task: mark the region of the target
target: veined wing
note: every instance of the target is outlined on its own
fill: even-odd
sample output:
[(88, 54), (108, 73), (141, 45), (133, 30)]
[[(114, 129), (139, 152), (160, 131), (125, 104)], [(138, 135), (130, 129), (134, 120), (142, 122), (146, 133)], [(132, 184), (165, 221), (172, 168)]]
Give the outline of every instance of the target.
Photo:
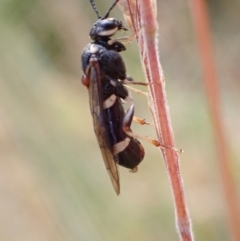
[(99, 65), (97, 59), (92, 55), (89, 60), (90, 64), (88, 75), (89, 83), (89, 97), (91, 113), (92, 115), (95, 134), (97, 138), (102, 155), (105, 165), (116, 193), (119, 195), (120, 193), (120, 188), (119, 175), (118, 168), (113, 155), (112, 150), (109, 149), (109, 143), (108, 134), (105, 127), (105, 123), (103, 117), (103, 95), (102, 82), (101, 78)]

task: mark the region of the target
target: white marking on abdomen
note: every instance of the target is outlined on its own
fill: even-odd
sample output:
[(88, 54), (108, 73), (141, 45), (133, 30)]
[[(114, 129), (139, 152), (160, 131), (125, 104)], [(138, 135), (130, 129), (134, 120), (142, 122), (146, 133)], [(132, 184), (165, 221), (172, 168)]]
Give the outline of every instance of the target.
[(112, 94), (110, 97), (103, 102), (103, 108), (106, 109), (110, 108), (115, 102), (117, 97), (115, 96), (117, 95)]
[(116, 155), (121, 152), (124, 151), (129, 144), (130, 140), (130, 138), (126, 137), (128, 138), (126, 138), (122, 141), (118, 143), (113, 146), (113, 154)]
[(112, 80), (110, 80), (110, 84), (116, 87), (116, 81)]

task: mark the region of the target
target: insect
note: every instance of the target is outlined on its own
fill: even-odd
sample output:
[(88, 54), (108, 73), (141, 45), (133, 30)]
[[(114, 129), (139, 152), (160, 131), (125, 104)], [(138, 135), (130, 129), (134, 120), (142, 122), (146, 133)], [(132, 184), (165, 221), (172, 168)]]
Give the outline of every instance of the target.
[[(134, 107), (131, 96), (127, 89), (123, 84), (133, 82), (132, 78), (126, 74), (126, 68), (123, 60), (119, 52), (123, 51), (127, 48), (119, 41), (110, 38), (119, 30), (127, 31), (122, 22), (114, 18), (109, 18), (110, 13), (119, 0), (116, 0), (105, 15), (101, 16), (98, 11), (93, 0), (89, 0), (99, 19), (94, 24), (89, 34), (92, 42), (87, 45), (83, 51), (81, 58), (83, 74), (82, 79), (82, 83), (88, 88), (90, 107), (93, 120), (94, 129), (104, 161), (107, 170), (116, 193), (120, 194), (119, 174), (117, 164), (130, 169), (134, 172), (137, 172), (137, 167), (144, 157), (144, 149), (140, 142), (135, 138), (138, 136), (133, 133), (130, 127), (133, 119), (134, 111)], [(125, 113), (123, 106), (122, 100), (128, 102), (130, 106)]]

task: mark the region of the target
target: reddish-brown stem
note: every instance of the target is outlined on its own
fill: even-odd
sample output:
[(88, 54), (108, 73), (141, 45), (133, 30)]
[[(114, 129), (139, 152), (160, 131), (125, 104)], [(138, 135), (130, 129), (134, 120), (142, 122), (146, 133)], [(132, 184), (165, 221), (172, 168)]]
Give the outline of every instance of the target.
[(143, 67), (148, 83), (153, 83), (149, 85), (149, 105), (152, 112), (158, 138), (161, 144), (172, 147), (172, 149), (168, 148), (163, 150), (160, 148), (162, 152), (167, 170), (173, 194), (175, 209), (177, 229), (178, 229), (180, 240), (185, 241), (190, 241), (194, 240), (191, 226), (191, 222), (188, 213), (184, 196), (183, 185), (180, 172), (179, 161), (179, 154), (174, 150), (175, 148), (174, 137), (170, 117), (166, 96), (165, 87), (165, 81), (161, 65), (159, 59), (157, 45), (157, 41), (156, 2), (155, 0), (143, 0), (139, 1), (133, 0), (120, 0), (120, 6), (124, 13), (125, 19), (132, 30), (136, 32)]
[(217, 77), (212, 50), (210, 34), (209, 21), (206, 4), (205, 0), (190, 0), (192, 15), (194, 22), (195, 30), (197, 38), (200, 55), (203, 71), (204, 77), (203, 79), (205, 87), (208, 102), (209, 106), (210, 114), (212, 121), (212, 125), (214, 133), (215, 141), (218, 157), (219, 164), (222, 176), (222, 179), (228, 211), (229, 223), (232, 235), (232, 240), (239, 241), (240, 239), (240, 214), (235, 186), (230, 167), (231, 163), (228, 154), (228, 149), (222, 121), (221, 120), (220, 106), (221, 104), (218, 85)]

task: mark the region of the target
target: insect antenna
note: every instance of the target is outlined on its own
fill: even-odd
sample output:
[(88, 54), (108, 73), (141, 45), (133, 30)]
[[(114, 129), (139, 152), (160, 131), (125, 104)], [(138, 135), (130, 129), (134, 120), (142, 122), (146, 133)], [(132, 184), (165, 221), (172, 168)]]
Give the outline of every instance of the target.
[(105, 15), (105, 16), (101, 18), (104, 19), (108, 18), (109, 15), (111, 11), (115, 6), (119, 0), (115, 0), (115, 1), (108, 11)]
[(99, 14), (99, 13), (95, 4), (94, 0), (90, 0), (90, 2), (93, 8), (99, 19), (103, 17)]

